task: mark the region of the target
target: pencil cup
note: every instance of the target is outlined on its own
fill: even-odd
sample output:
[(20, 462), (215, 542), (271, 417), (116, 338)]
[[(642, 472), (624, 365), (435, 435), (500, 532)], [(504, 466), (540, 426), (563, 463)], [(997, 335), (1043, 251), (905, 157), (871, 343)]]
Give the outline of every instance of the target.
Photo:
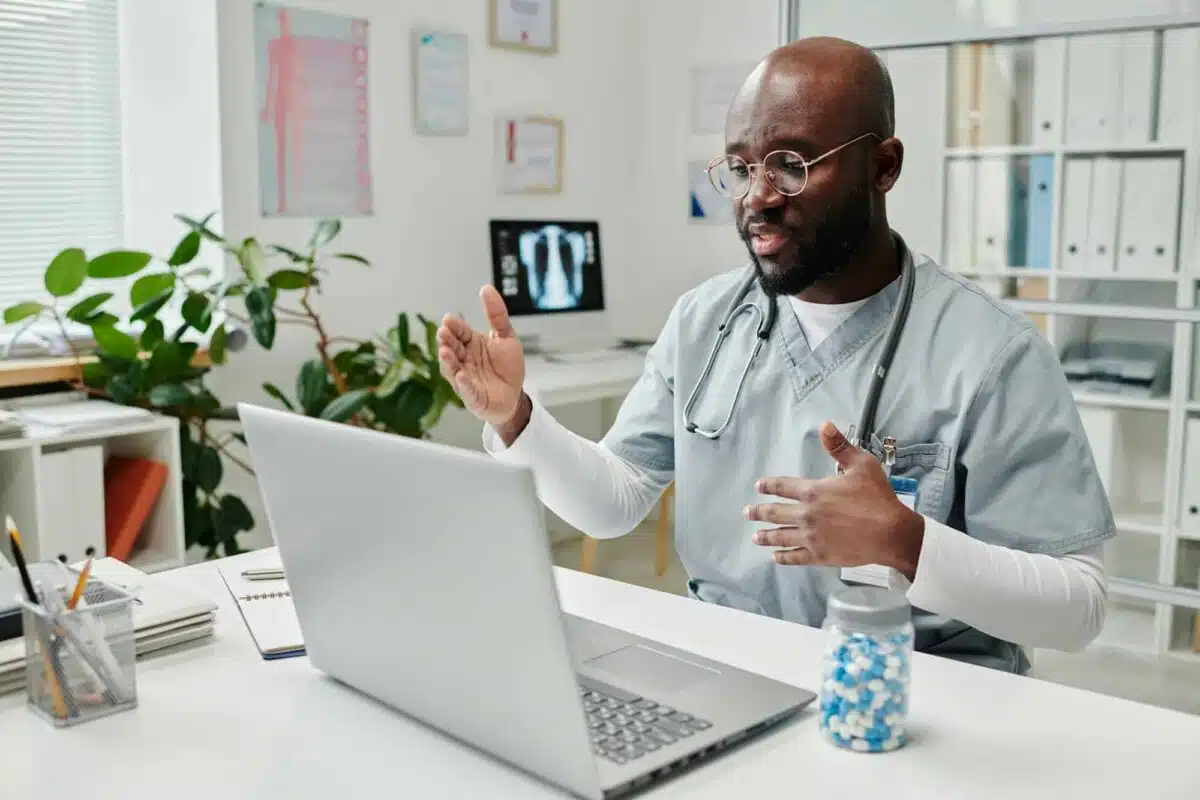
[(26, 659), (27, 705), (58, 728), (71, 726), (136, 706), (135, 632), (133, 622), (133, 596), (117, 587), (94, 578), (88, 581), (82, 600), (74, 609), (68, 610), (65, 602), (44, 597), (38, 606), (22, 600)]

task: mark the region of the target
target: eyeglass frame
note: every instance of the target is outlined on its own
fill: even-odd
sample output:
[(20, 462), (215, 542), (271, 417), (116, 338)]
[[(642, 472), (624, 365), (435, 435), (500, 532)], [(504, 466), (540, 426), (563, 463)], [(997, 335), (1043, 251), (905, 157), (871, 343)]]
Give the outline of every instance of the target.
[(762, 162), (747, 162), (739, 156), (734, 156), (745, 163), (750, 173), (745, 190), (737, 195), (727, 194), (719, 187), (713, 178), (712, 171), (719, 163), (729, 158), (729, 154), (718, 156), (712, 159), (704, 170), (712, 186), (723, 196), (733, 200), (738, 200), (748, 195), (755, 183), (754, 167), (763, 168), (765, 161), (777, 153), (783, 153), (795, 156), (804, 164), (805, 170), (804, 184), (798, 192), (790, 193), (780, 190), (770, 178), (768, 171), (763, 170), (764, 178), (771, 189), (783, 196), (792, 197), (800, 195), (807, 187), (811, 167), (826, 158), (868, 137), (875, 137), (882, 142), (884, 138), (873, 132), (868, 132), (837, 146), (815, 158), (810, 160), (792, 150), (773, 150), (764, 157)]

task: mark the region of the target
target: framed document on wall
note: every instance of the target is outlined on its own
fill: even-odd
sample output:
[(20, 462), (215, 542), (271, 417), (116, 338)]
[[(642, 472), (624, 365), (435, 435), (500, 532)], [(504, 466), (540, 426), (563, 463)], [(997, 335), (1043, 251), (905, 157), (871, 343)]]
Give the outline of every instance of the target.
[(503, 193), (555, 194), (561, 192), (563, 180), (563, 122), (560, 118), (540, 116), (504, 116), (497, 119), (497, 154), (500, 188)]
[(495, 47), (509, 48), (544, 54), (557, 53), (557, 0), (489, 0), (489, 44)]

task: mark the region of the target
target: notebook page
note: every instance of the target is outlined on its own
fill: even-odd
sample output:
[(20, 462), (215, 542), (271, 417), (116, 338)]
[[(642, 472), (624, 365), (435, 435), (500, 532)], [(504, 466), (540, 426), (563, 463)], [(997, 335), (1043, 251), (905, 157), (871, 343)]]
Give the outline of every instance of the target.
[(236, 603), (239, 611), (260, 654), (267, 659), (304, 654), (304, 641), (286, 580), (253, 581), (243, 577), (242, 572), (249, 566), (278, 566), (278, 562), (252, 565), (242, 561), (238, 566), (223, 566), (219, 568), (220, 574)]

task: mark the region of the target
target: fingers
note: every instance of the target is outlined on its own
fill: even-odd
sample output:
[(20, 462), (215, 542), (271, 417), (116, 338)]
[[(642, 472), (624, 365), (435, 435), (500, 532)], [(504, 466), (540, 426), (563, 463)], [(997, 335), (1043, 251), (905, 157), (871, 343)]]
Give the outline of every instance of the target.
[(814, 555), (811, 550), (804, 547), (799, 547), (789, 550), (784, 550), (778, 551), (773, 554), (774, 559), (779, 565), (794, 566), (798, 566), (809, 565), (817, 563)]
[(462, 368), (462, 362), (448, 347), (442, 346), (438, 351), (439, 369), (443, 377), (453, 385), (455, 380), (455, 376)]
[(756, 531), (753, 535), (752, 540), (756, 545), (771, 547), (785, 547), (789, 548), (803, 546), (807, 543), (807, 535), (798, 528), (791, 526), (782, 526), (784, 527), (767, 528)]
[(820, 427), (820, 435), (822, 443), (825, 449), (845, 471), (863, 463), (863, 459), (875, 460), (869, 453), (854, 446), (840, 431), (832, 422), (827, 421)]
[(760, 493), (800, 501), (812, 501), (814, 493), (816, 481), (792, 477), (767, 477), (759, 480), (756, 484), (756, 490)]
[(447, 314), (443, 317), (442, 324), (438, 330), (438, 339), (444, 343), (456, 341), (467, 344), (475, 333), (466, 321), (458, 317)]
[(445, 325), (438, 329), (436, 337), (440, 346), (439, 353), (441, 348), (445, 348), (449, 350), (454, 357), (460, 361), (466, 360), (466, 344), (460, 337), (455, 334)]
[(777, 525), (800, 526), (808, 524), (810, 513), (806, 504), (796, 503), (763, 503), (748, 505), (744, 510), (744, 515), (747, 520), (772, 523)]
[(494, 286), (486, 285), (480, 290), (480, 296), (484, 311), (493, 332), (503, 338), (512, 337), (515, 333), (511, 325), (509, 316), (503, 299)]

